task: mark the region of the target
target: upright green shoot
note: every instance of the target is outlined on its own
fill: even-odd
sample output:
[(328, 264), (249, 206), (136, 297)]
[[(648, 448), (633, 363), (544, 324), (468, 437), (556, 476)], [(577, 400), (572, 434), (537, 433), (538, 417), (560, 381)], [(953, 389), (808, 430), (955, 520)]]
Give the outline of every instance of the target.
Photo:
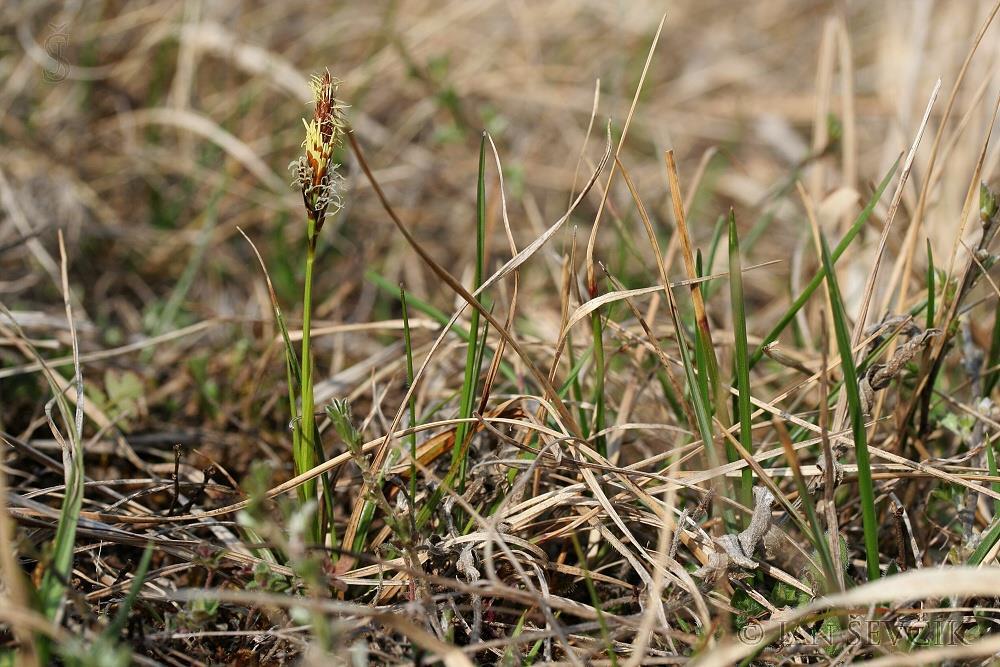
[[(331, 205), (333, 214), (339, 209), (339, 198), (337, 189), (338, 167), (332, 160), (335, 148), (342, 142), (344, 126), (341, 112), (344, 106), (335, 98), (339, 82), (326, 72), (321, 76), (315, 76), (310, 82), (314, 98), (314, 116), (306, 125), (306, 135), (303, 145), (306, 154), (292, 164), (294, 183), (301, 189), (306, 215), (306, 236), (307, 246), (303, 292), (303, 305), (300, 384), (301, 412), (295, 423), (296, 434), (293, 438), (293, 456), (296, 474), (301, 474), (315, 467), (323, 454), (315, 422), (314, 388), (312, 375), (314, 364), (311, 345), (312, 290), (316, 253), (319, 235)], [(298, 497), (301, 505), (316, 500), (316, 480), (310, 480), (298, 487)], [(318, 512), (310, 523), (307, 535), (316, 545), (326, 540)]]
[(121, 603), (114, 618), (103, 633), (109, 642), (114, 642), (125, 628), (129, 614), (136, 602), (145, 580), (151, 561), (154, 550), (154, 544), (150, 541), (144, 550), (136, 569), (125, 600)]
[(51, 620), (57, 619), (72, 569), (75, 540), (83, 498), (83, 454), (81, 430), (75, 428), (68, 403), (61, 390), (52, 386), (67, 430), (68, 438), (63, 442), (64, 454), (66, 491), (60, 511), (54, 539), (50, 563), (43, 576), (38, 592), (41, 613)]
[[(712, 274), (718, 249), (721, 242), (723, 232), (726, 227), (727, 219), (725, 215), (720, 215), (717, 219), (710, 244), (707, 259), (705, 264), (703, 276)], [(714, 293), (719, 281), (712, 280), (703, 283), (704, 288), (703, 293), (705, 301), (709, 300)]]
[(42, 613), (52, 621), (58, 616), (72, 571), (75, 540), (84, 494), (84, 464), (82, 436), (84, 416), (84, 388), (75, 323), (72, 311), (68, 277), (68, 263), (62, 231), (58, 235), (61, 260), (61, 274), (65, 311), (70, 330), (74, 363), (73, 385), (77, 396), (75, 411), (71, 411), (69, 403), (51, 372), (46, 370), (47, 377), (60, 411), (69, 441), (59, 438), (59, 428), (53, 423), (53, 431), (62, 442), (64, 475), (66, 489), (60, 513), (54, 541), (51, 565), (45, 572), (39, 592)]
[[(471, 418), (479, 375), (479, 368), (477, 362), (481, 357), (478, 352), (480, 344), (486, 342), (479, 337), (480, 311), (474, 308), (470, 312), (469, 342), (467, 348), (464, 379), (460, 399), (459, 418), (464, 420)], [(477, 186), (476, 255), (472, 293), (478, 290), (483, 280), (485, 257), (486, 197), (485, 189), (486, 136), (485, 131), (481, 137)], [(459, 462), (459, 490), (464, 487), (466, 460), (459, 461), (459, 456), (466, 457), (469, 448), (464, 446), (465, 440), (469, 435), (469, 423), (463, 420), (457, 425), (455, 445), (452, 451), (452, 463)]]
[(858, 483), (861, 501), (862, 518), (868, 575), (870, 582), (880, 577), (877, 516), (875, 510), (874, 492), (864, 414), (860, 397), (858, 380), (843, 302), (833, 262), (825, 236), (821, 234), (820, 239), (822, 262), (828, 289), (843, 374), (843, 386), (846, 391), (851, 422), (858, 470)]
[[(311, 332), (312, 290), (317, 234), (315, 219), (309, 215), (307, 226), (308, 242), (304, 281), (301, 354), (302, 358), (301, 381), (301, 413), (299, 425), (298, 449), (293, 455), (297, 465), (296, 473), (300, 474), (316, 466), (316, 457), (314, 452), (315, 440), (314, 390), (312, 377), (313, 363), (311, 348)], [(302, 502), (314, 499), (316, 494), (316, 480), (310, 480), (299, 487), (299, 497)], [(315, 543), (321, 538), (317, 530), (312, 530), (310, 536)]]
[[(37, 609), (49, 621), (58, 621), (73, 568), (74, 549), (84, 494), (84, 465), (82, 436), (84, 417), (84, 387), (75, 322), (72, 311), (68, 277), (67, 256), (61, 230), (58, 236), (61, 261), (61, 278), (65, 309), (72, 346), (74, 370), (72, 385), (77, 397), (75, 411), (71, 408), (64, 381), (51, 370), (9, 310), (0, 303), (0, 309), (31, 355), (39, 363), (53, 396), (62, 425), (58, 424), (48, 409), (46, 412), (52, 432), (61, 446), (65, 490), (49, 558), (37, 592)], [(36, 648), (40, 661), (47, 661), (51, 647), (49, 638), (38, 634)]]
[[(301, 382), (301, 368), (288, 331), (287, 325), (272, 282), (262, 256), (256, 246), (243, 230), (237, 227), (238, 231), (249, 244), (257, 259), (265, 279), (273, 314), (282, 339), (286, 370), (286, 382), (289, 413), (294, 420), (296, 414), (297, 396), (297, 390)], [(249, 542), (259, 543), (263, 542), (248, 526), (240, 526)], [(328, 476), (324, 476), (328, 510), (327, 514), (331, 517), (332, 527), (332, 495), (329, 491)], [(299, 428), (293, 424), (292, 431), (293, 445), (292, 452), (298, 451), (299, 443)], [(261, 549), (257, 552), (269, 561), (274, 560), (274, 556), (269, 549)]]
[[(749, 362), (746, 316), (744, 298), (740, 252), (740, 245), (737, 231), (734, 211), (730, 208), (729, 217), (729, 275), (731, 304), (734, 335), (734, 351), (735, 383), (739, 392), (737, 402), (741, 444), (749, 453), (753, 454), (751, 414)], [(753, 502), (753, 472), (748, 466), (742, 470), (740, 499), (742, 503), (749, 507)]]
[[(991, 477), (998, 478), (998, 468), (995, 450), (995, 446), (991, 439), (987, 439), (985, 443), (985, 450), (988, 472)], [(994, 499), (994, 514), (1000, 514), (1000, 500)], [(991, 485), (994, 491), (1000, 492), (1000, 483), (994, 481)]]
[[(601, 433), (604, 429), (606, 420), (604, 394), (606, 368), (603, 341), (603, 330), (600, 309), (596, 309), (591, 315), (592, 333), (592, 354), (594, 362), (594, 381), (592, 399), (594, 406), (594, 433)], [(603, 457), (607, 457), (607, 443), (605, 435), (600, 435), (595, 442), (595, 448)]]
[(589, 437), (589, 430), (584, 408), (583, 391), (579, 377), (579, 373), (584, 363), (590, 356), (590, 351), (584, 349), (579, 360), (576, 357), (571, 332), (567, 332), (566, 339), (566, 352), (567, 360), (571, 369), (569, 376), (560, 389), (559, 398), (563, 398), (571, 389), (573, 401), (577, 404), (580, 426), (584, 437)]
[[(406, 367), (407, 389), (412, 385), (414, 378), (412, 344), (406, 295), (402, 282), (399, 287), (399, 293), (403, 322), (404, 345), (406, 356)], [(416, 495), (416, 465), (417, 455), (416, 432), (409, 434), (409, 441), (411, 461), (410, 465), (409, 498), (411, 504)], [(409, 424), (412, 429), (416, 424), (416, 397), (411, 394), (408, 406)], [(414, 507), (410, 507), (411, 515), (414, 511)]]

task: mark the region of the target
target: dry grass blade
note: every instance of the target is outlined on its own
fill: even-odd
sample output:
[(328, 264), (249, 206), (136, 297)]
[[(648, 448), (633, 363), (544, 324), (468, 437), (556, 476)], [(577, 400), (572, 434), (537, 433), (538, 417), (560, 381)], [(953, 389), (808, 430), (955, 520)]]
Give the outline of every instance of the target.
[[(708, 376), (708, 382), (717, 415), (724, 424), (728, 425), (728, 411), (724, 398), (724, 390), (719, 380), (718, 362), (704, 302), (704, 297), (699, 286), (691, 283), (691, 292), (697, 331), (705, 346), (708, 365), (707, 369), (699, 369), (699, 375), (703, 370)], [(674, 217), (676, 223), (686, 270), (689, 280), (696, 280), (699, 276), (695, 264), (692, 240), (688, 229), (674, 153), (672, 149), (665, 152), (668, 180)]]

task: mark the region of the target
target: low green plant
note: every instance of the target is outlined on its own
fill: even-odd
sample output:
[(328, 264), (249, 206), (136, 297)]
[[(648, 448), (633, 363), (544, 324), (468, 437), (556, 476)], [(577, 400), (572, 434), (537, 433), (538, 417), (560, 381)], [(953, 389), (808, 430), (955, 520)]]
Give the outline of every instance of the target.
[[(311, 343), (312, 294), (317, 247), (324, 222), (340, 209), (338, 165), (333, 160), (334, 153), (341, 144), (345, 128), (342, 113), (344, 105), (335, 97), (340, 83), (327, 72), (310, 80), (315, 103), (313, 118), (305, 123), (306, 135), (303, 144), (306, 153), (290, 166), (294, 175), (293, 184), (301, 190), (306, 216), (306, 250), (302, 305), (301, 373), (298, 377), (299, 412), (293, 423), (293, 455), (296, 475), (312, 469), (323, 457), (319, 434), (316, 428), (313, 373), (314, 365)], [(325, 522), (317, 512), (308, 533), (314, 543), (322, 543), (325, 539), (323, 523), (332, 524), (332, 505), (327, 491)], [(317, 487), (315, 480), (309, 480), (298, 488), (300, 503), (315, 502)], [(287, 363), (292, 371), (296, 364), (292, 350), (286, 347)], [(296, 395), (290, 372), (289, 385), (290, 398)]]

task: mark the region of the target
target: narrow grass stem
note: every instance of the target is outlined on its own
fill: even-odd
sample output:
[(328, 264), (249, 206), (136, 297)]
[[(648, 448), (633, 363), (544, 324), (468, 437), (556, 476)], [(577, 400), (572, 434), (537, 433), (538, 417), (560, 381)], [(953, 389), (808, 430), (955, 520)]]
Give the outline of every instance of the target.
[[(411, 335), (408, 312), (406, 293), (401, 282), (399, 292), (404, 328), (403, 328), (406, 359), (407, 387), (413, 384), (414, 372)], [(417, 451), (416, 432), (409, 435), (410, 457), (409, 501), (411, 505), (416, 496), (416, 467)], [(408, 406), (409, 418), (410, 427), (416, 426), (416, 396), (411, 395)], [(412, 516), (415, 508), (411, 506), (409, 510)]]
[[(605, 404), (604, 397), (605, 375), (605, 359), (603, 347), (603, 335), (601, 323), (601, 317), (598, 309), (591, 315), (592, 321), (594, 369), (593, 401), (595, 406), (594, 425), (594, 432), (599, 433), (605, 429)], [(606, 437), (602, 435), (596, 439), (595, 448), (603, 457), (607, 457), (607, 444)]]
[[(478, 309), (473, 309), (470, 315), (469, 340), (465, 365), (465, 373), (460, 402), (460, 419), (467, 419), (471, 417), (479, 375), (479, 345), (485, 343), (485, 334), (481, 341), (479, 335), (480, 313)], [(477, 185), (476, 260), (474, 270), (473, 292), (479, 289), (483, 280), (485, 257), (485, 225), (486, 209), (485, 180), (485, 145), (486, 137), (485, 132), (481, 139)], [(468, 423), (463, 421), (458, 425), (455, 446), (452, 455), (452, 462), (459, 462), (459, 493), (464, 489), (466, 466), (465, 457), (468, 451), (464, 441), (470, 434)], [(464, 460), (459, 461), (459, 455)]]
[[(316, 466), (315, 443), (314, 389), (312, 377), (313, 365), (311, 342), (312, 289), (317, 237), (315, 221), (311, 216), (308, 220), (307, 235), (307, 250), (303, 294), (302, 342), (301, 399), (301, 418), (299, 422), (298, 450), (295, 457), (295, 468), (298, 475)], [(299, 496), (303, 503), (316, 498), (316, 480), (309, 480), (299, 488)], [(311, 522), (310, 537), (317, 542), (321, 539), (318, 519)]]

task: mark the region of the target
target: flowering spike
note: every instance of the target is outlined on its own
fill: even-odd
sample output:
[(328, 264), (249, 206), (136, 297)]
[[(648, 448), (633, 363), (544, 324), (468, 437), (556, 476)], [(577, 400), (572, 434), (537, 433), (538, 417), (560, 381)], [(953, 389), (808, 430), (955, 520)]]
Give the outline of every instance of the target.
[(302, 190), (305, 206), (317, 233), (322, 226), (328, 207), (332, 204), (336, 210), (340, 204), (337, 188), (337, 179), (341, 178), (337, 171), (338, 165), (331, 162), (335, 148), (342, 142), (345, 127), (342, 111), (345, 107), (336, 97), (340, 81), (325, 71), (323, 75), (314, 75), (308, 82), (313, 95), (314, 111), (312, 119), (308, 121), (303, 119), (305, 138), (302, 144), (306, 154), (290, 165), (294, 175), (292, 184)]

